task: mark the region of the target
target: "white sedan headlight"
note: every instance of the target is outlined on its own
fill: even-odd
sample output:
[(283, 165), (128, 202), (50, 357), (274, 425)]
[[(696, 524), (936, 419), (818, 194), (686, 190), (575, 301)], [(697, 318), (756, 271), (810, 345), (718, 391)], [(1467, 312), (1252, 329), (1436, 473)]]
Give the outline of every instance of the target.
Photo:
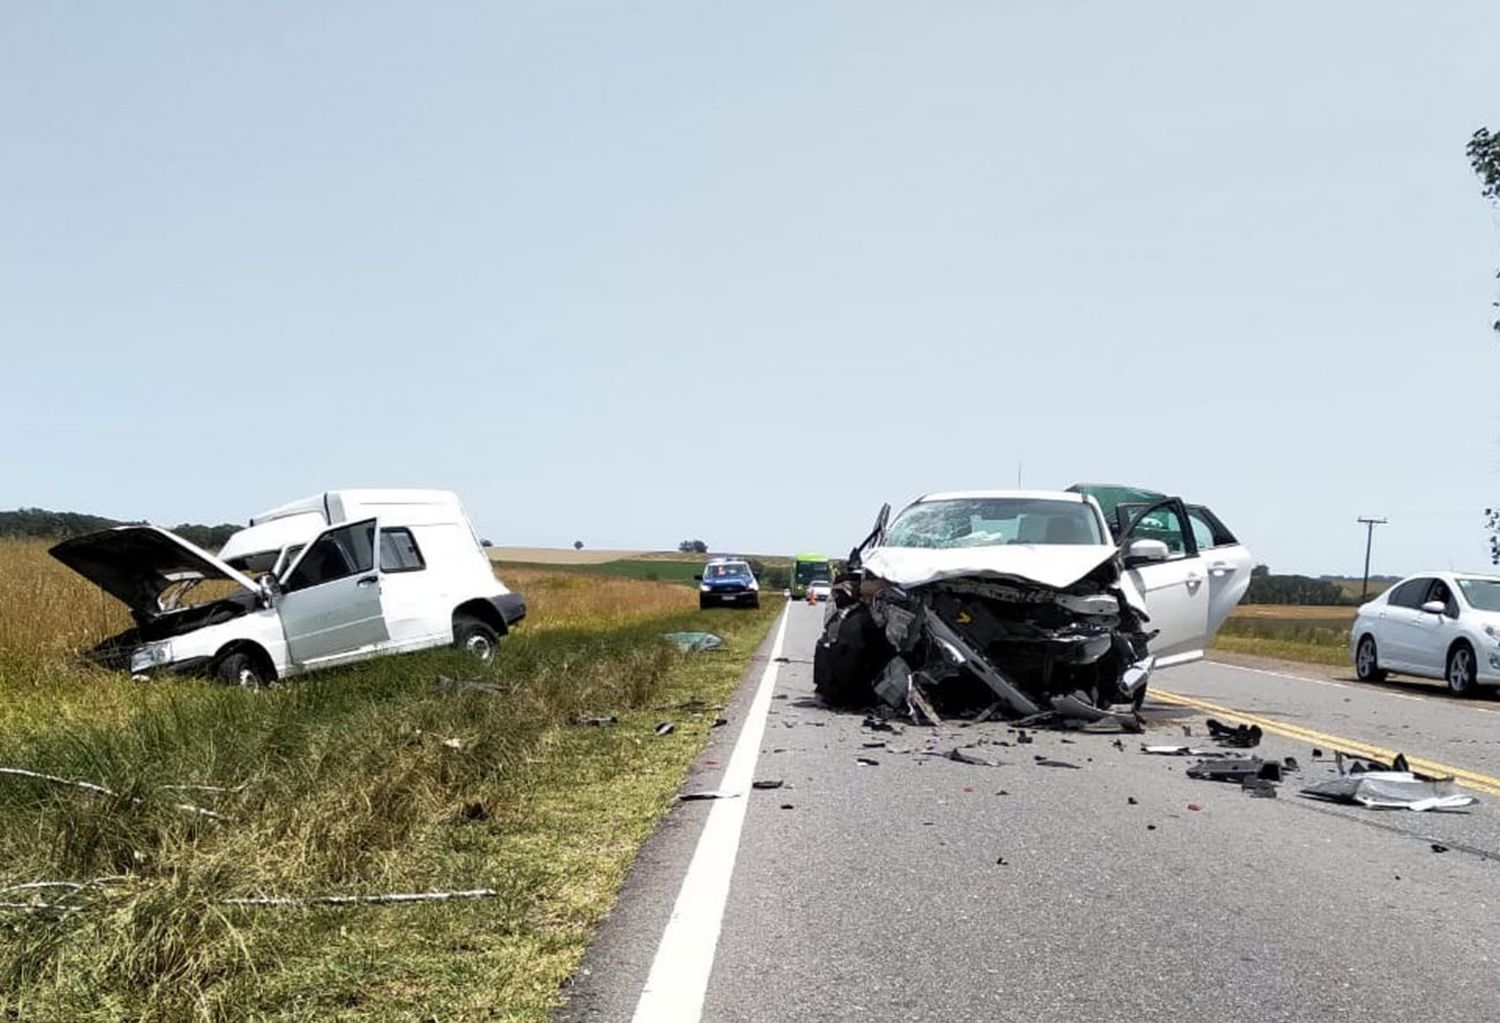
[(171, 642), (168, 640), (144, 644), (138, 647), (132, 652), (130, 660), (130, 671), (135, 674), (170, 662), (172, 658)]
[(1500, 642), (1500, 630), (1497, 630), (1494, 626), (1486, 625), (1483, 628), (1484, 633), (1492, 640)]

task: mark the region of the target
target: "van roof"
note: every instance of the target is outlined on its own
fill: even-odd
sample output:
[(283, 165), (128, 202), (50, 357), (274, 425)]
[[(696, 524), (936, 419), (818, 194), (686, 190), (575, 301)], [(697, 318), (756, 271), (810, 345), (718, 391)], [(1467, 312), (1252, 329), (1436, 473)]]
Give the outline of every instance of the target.
[(315, 512), (326, 520), (349, 518), (343, 512), (349, 509), (368, 507), (412, 506), (430, 508), (441, 507), (456, 510), (461, 507), (456, 494), (445, 490), (405, 488), (348, 488), (327, 491), (283, 504), (253, 516), (249, 521), (252, 526), (278, 519)]

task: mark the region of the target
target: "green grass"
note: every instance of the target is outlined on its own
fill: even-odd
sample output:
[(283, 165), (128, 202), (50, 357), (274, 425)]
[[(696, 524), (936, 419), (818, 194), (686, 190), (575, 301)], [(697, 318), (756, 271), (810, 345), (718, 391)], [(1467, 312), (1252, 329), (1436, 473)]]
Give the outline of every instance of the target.
[(1349, 626), (1347, 622), (1334, 619), (1323, 620), (1306, 617), (1302, 609), (1292, 608), (1286, 618), (1265, 617), (1247, 618), (1235, 617), (1225, 622), (1213, 642), (1212, 649), (1245, 654), (1320, 664), (1345, 665), (1351, 663), (1348, 648)]
[[(256, 692), (186, 680), (144, 684), (28, 658), (0, 658), (1, 763), (103, 784), (118, 793), (113, 799), (37, 782), (0, 778), (0, 887), (29, 881), (113, 878), (66, 916), (0, 912), (0, 1020), (269, 1020), (546, 1019), (645, 836), (669, 802), (780, 603), (757, 612), (674, 612), (623, 624), (558, 627), (508, 636), (486, 677), (503, 691), (452, 695), (434, 688), (436, 675), (475, 677), (474, 665), (450, 651), (385, 659)], [(475, 889), (497, 888), (499, 898), (434, 904), (275, 909), (225, 907), (225, 897)], [(659, 639), (661, 632), (705, 627), (729, 640), (726, 652), (684, 656)], [(186, 799), (231, 817), (224, 822), (195, 819), (170, 805)], [(584, 712), (620, 715), (612, 729), (571, 725)], [(167, 783), (246, 788), (225, 794), (170, 792)], [(652, 725), (673, 720), (677, 731), (657, 738)]]

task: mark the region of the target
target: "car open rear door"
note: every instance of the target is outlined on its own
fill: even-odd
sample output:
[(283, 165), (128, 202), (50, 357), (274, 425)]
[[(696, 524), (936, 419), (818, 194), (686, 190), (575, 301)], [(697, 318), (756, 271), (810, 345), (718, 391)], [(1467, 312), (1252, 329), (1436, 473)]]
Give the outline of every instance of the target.
[(1207, 634), (1210, 641), (1248, 590), (1254, 557), (1207, 507), (1189, 504), (1186, 508), (1190, 528), (1208, 577), (1209, 601)]
[[(1201, 658), (1210, 633), (1208, 628), (1210, 588), (1204, 564), (1188, 525), (1187, 511), (1180, 500), (1174, 498), (1147, 505), (1120, 504), (1116, 509), (1121, 521), (1121, 547), (1126, 553), (1126, 574), (1140, 592), (1150, 619), (1148, 628), (1158, 632), (1148, 645), (1161, 668)], [(1168, 555), (1165, 560), (1143, 561), (1129, 557), (1130, 544), (1141, 539), (1156, 540), (1166, 544)]]
[(277, 604), (291, 660), (300, 666), (347, 658), (383, 645), (389, 637), (381, 606), (380, 581), (375, 562), (376, 521), (372, 519), (327, 529), (309, 544), (285, 577)]

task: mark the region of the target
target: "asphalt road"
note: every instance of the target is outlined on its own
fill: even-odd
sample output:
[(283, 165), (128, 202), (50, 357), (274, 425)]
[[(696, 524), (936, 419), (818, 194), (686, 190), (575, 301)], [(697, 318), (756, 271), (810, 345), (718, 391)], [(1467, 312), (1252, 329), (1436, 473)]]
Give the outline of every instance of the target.
[[(732, 800), (680, 802), (644, 849), (612, 915), (599, 933), (558, 1017), (565, 1021), (1056, 1020), (1482, 1020), (1496, 1014), (1500, 822), (1500, 701), (1451, 699), (1429, 687), (1369, 686), (1201, 663), (1156, 674), (1146, 737), (1033, 732), (1027, 745), (1003, 722), (874, 733), (852, 716), (813, 705), (810, 661), (822, 611), (796, 603), (790, 609), (779, 663), (768, 639), (719, 730), (684, 790), (715, 789), (728, 773), (784, 782), (780, 789), (744, 789)], [(1311, 755), (1345, 743), (1394, 750), (1470, 772), (1482, 803), (1467, 813), (1424, 814), (1335, 806), (1298, 795), (1299, 782), (1329, 776), (1332, 760)], [(1141, 742), (1207, 742), (1203, 706), (1241, 710), (1269, 728), (1258, 755), (1297, 758), (1303, 767), (1273, 799), (1251, 798), (1232, 785), (1186, 778), (1187, 760), (1146, 755)], [(765, 732), (734, 768), (731, 754), (764, 680)], [(1002, 763), (981, 767), (925, 754), (975, 744), (967, 751)], [(717, 868), (729, 883), (720, 922), (710, 876)], [(743, 813), (727, 857), (708, 850)], [(691, 862), (695, 882), (677, 903)], [(1075, 766), (1041, 766), (1039, 756)]]

